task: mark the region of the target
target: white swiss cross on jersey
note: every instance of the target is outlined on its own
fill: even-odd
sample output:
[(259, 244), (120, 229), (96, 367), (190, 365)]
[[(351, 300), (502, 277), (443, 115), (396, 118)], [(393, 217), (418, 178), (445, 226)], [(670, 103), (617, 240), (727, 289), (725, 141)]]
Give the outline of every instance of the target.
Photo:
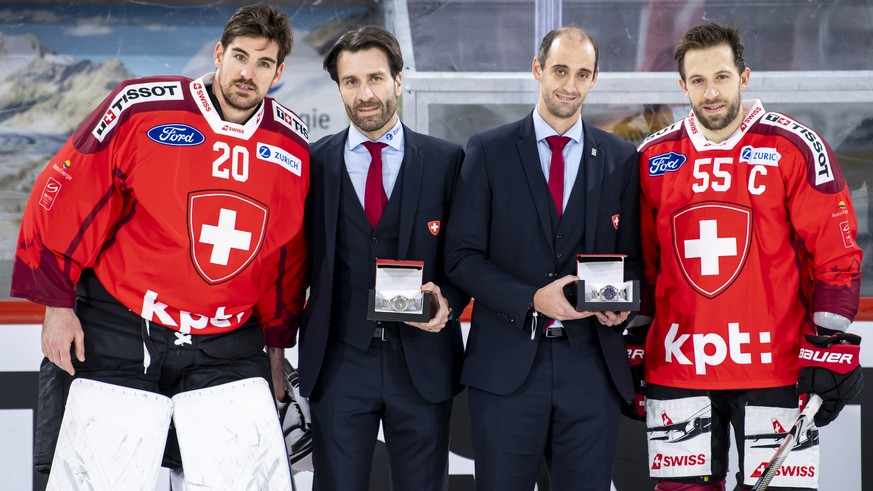
[(202, 278), (211, 284), (217, 284), (232, 278), (246, 267), (256, 256), (262, 244), (269, 211), (266, 206), (249, 197), (230, 191), (201, 191), (189, 193), (188, 202), (188, 230), (194, 266)]
[(695, 290), (711, 299), (723, 292), (738, 276), (745, 262), (750, 245), (751, 229), (751, 209), (730, 203), (704, 202), (690, 205), (677, 212), (672, 219), (674, 253), (678, 259), (684, 277)]

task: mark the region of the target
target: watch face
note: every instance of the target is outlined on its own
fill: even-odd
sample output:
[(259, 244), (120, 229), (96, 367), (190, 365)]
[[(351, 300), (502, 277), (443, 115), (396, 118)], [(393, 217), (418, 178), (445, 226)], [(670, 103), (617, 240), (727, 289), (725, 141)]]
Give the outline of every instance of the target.
[(615, 300), (618, 296), (618, 291), (613, 285), (608, 285), (601, 289), (601, 296), (604, 300), (611, 301)]
[(409, 303), (409, 299), (401, 295), (397, 295), (389, 300), (389, 309), (396, 311), (403, 311), (407, 310)]

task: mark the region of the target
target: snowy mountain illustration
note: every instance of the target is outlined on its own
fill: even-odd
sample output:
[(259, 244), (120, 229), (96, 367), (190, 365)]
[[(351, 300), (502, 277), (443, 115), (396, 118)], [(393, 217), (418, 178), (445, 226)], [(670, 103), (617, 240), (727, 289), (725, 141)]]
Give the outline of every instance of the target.
[(122, 81), (134, 77), (118, 59), (110, 59), (98, 64), (85, 60), (77, 61), (70, 57), (55, 54), (32, 35), (11, 36), (0, 33), (0, 115), (0, 127), (4, 130), (24, 130), (37, 133), (68, 134), (91, 112), (110, 91)]

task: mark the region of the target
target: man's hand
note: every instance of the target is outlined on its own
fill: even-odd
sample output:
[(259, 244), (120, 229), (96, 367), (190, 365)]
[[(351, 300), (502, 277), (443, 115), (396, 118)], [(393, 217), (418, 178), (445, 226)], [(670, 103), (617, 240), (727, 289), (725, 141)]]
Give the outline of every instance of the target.
[(541, 288), (534, 294), (533, 303), (534, 309), (539, 312), (552, 319), (563, 321), (567, 320), (580, 319), (591, 316), (593, 313), (589, 311), (579, 312), (575, 308), (567, 299), (564, 293), (564, 286), (578, 280), (578, 276), (568, 275), (556, 280)]
[(71, 375), (75, 375), (71, 357), (71, 346), (75, 348), (76, 359), (81, 362), (85, 362), (84, 334), (81, 324), (73, 309), (52, 307), (47, 306), (44, 319), (41, 336), (41, 343), (43, 354), (53, 363), (63, 370)]
[(267, 347), (266, 349), (270, 364), (272, 383), (275, 397), (277, 401), (281, 401), (285, 399), (286, 395), (285, 384), (285, 365), (284, 348), (279, 348)]
[(595, 311), (594, 313), (600, 323), (606, 326), (616, 326), (620, 324), (626, 320), (629, 315), (630, 311), (623, 311), (619, 312), (607, 311), (599, 312), (601, 311)]
[(443, 329), (448, 321), (449, 311), (449, 306), (447, 300), (441, 294), (440, 288), (431, 281), (421, 286), (421, 291), (431, 293), (437, 306), (437, 312), (427, 323), (421, 322), (404, 322), (407, 324), (425, 331), (436, 333)]
[(846, 404), (856, 397), (863, 387), (863, 374), (859, 362), (861, 336), (819, 328), (819, 335), (806, 335), (800, 350), (800, 360), (801, 370), (796, 389), (798, 394), (815, 393), (821, 397), (823, 402), (814, 419), (816, 426), (823, 427), (835, 419)]

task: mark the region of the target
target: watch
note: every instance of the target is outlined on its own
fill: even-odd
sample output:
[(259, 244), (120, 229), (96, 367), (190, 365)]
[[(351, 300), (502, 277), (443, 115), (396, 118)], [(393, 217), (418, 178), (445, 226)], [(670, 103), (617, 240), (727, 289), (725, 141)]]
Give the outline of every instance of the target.
[(402, 312), (412, 310), (416, 310), (418, 301), (416, 297), (408, 297), (398, 293), (389, 299), (383, 299), (383, 308), (385, 308), (395, 312)]
[(594, 298), (600, 301), (605, 301), (609, 302), (614, 301), (627, 301), (627, 288), (626, 286), (619, 288), (610, 284), (608, 284), (594, 292)]
[(402, 311), (406, 311), (410, 306), (414, 304), (412, 300), (402, 295), (396, 295), (388, 300), (388, 306), (391, 310), (399, 312)]

